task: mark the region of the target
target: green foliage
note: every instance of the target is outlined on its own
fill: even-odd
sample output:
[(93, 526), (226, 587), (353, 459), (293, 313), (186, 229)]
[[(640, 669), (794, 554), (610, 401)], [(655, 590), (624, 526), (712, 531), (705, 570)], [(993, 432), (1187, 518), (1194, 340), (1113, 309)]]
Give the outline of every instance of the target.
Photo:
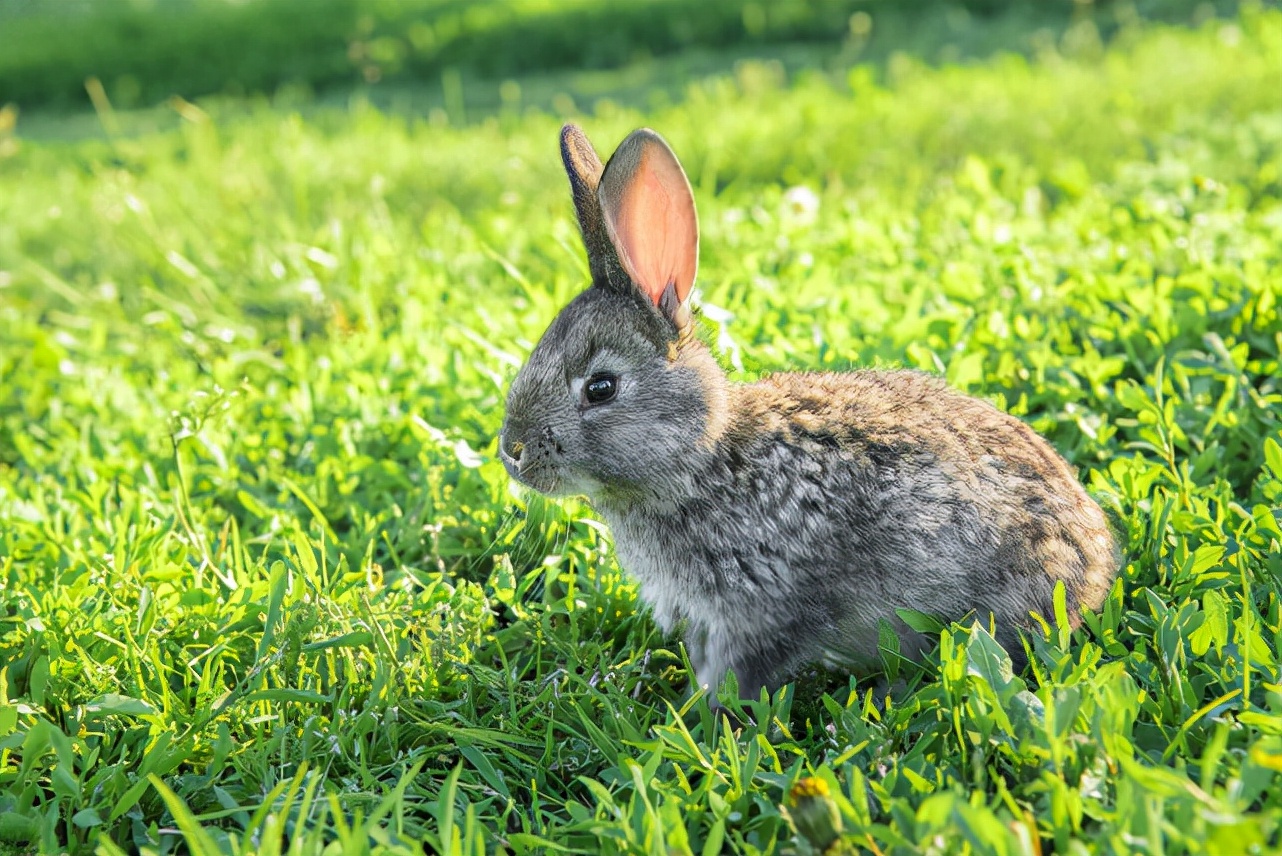
[(493, 454), (505, 386), (546, 323), (586, 275), (555, 148), (560, 116), (508, 110), (467, 126), (387, 115), (362, 104), (305, 119), (258, 106), (231, 117), (189, 106), (162, 132), (72, 143), (0, 142), (0, 852), (417, 852), (762, 853), (807, 847), (789, 824), (788, 794), (806, 776), (823, 782), (846, 846), (884, 853), (1274, 852), (1282, 842), (1282, 402), (1278, 298), (1282, 288), (1282, 13), (1254, 8), (1195, 29), (1131, 26), (1105, 47), (1088, 21), (1036, 55), (933, 69), (902, 55), (878, 79), (864, 66), (834, 83), (760, 62), (689, 86), (678, 103), (643, 114), (608, 103), (580, 119), (604, 150), (640, 123), (661, 129), (688, 165), (704, 228), (701, 287), (706, 324), (736, 372), (896, 363), (930, 369), (1026, 418), (1068, 455), (1119, 522), (1128, 562), (1103, 609), (1070, 632), (1066, 614), (1047, 616), (1021, 675), (983, 626), (934, 627), (940, 646), (922, 665), (885, 650), (891, 688), (809, 675), (773, 700), (732, 706), (747, 728), (730, 734), (689, 691), (681, 645), (656, 632), (588, 509), (514, 493)]
[[(1093, 16), (1093, 4), (1031, 0), (725, 0), (706, 3), (666, 0), (608, 3), (597, 0), (165, 0), (11, 0), (0, 7), (0, 105), (12, 101), (25, 108), (86, 103), (86, 78), (96, 78), (119, 107), (158, 103), (175, 95), (188, 98), (215, 93), (249, 94), (370, 84), (379, 95), (389, 82), (425, 83), (449, 100), (460, 76), (496, 79), (556, 69), (613, 69), (649, 56), (669, 56), (686, 49), (744, 49), (785, 42), (815, 42), (875, 56), (910, 45), (954, 57), (970, 49), (1027, 49), (1023, 35), (1038, 26), (1062, 29), (1071, 19), (1091, 16), (1108, 31), (1118, 24), (1111, 0), (1098, 0), (1107, 11)], [(1192, 0), (1138, 0), (1143, 14), (1182, 18), (1217, 6)], [(1016, 20), (1020, 29), (973, 26), (971, 19), (1001, 14)], [(1119, 6), (1134, 16), (1136, 4)]]
[(499, 0), (257, 0), (243, 4), (219, 0), (155, 0), (145, 3), (96, 3), (71, 0), (37, 0), (0, 19), (8, 49), (0, 56), (0, 102), (11, 100), (27, 105), (84, 99), (84, 78), (99, 76), (119, 101), (153, 103), (174, 94), (190, 97), (229, 89), (267, 93), (288, 82), (316, 87), (406, 77), (436, 78), (447, 68), (494, 76), (565, 67), (611, 68), (648, 53), (668, 53), (690, 45), (719, 46), (740, 42), (840, 35), (856, 0), (792, 0), (770, 5), (739, 0), (693, 5), (676, 0), (646, 0), (625, 4), (604, 4), (594, 0), (538, 0), (516, 3)]

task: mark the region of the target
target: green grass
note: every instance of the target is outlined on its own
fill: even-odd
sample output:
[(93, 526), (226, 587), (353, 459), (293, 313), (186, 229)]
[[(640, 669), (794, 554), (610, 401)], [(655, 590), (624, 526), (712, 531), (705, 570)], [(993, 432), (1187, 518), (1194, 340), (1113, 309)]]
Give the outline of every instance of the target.
[[(1195, 29), (1130, 26), (1104, 47), (1089, 23), (1023, 57), (933, 68), (902, 55), (877, 74), (860, 67), (839, 82), (750, 62), (644, 114), (605, 100), (584, 117), (508, 108), (469, 125), (402, 118), (360, 105), (299, 116), (253, 105), (235, 116), (186, 108), (164, 131), (61, 143), (0, 135), (0, 852), (421, 852), (805, 852), (785, 818), (789, 790), (806, 775), (828, 783), (850, 845), (878, 853), (1271, 853), (1282, 845), (1282, 369), (1282, 96), (1282, 12), (1254, 8)], [(939, 371), (962, 389), (992, 398), (1048, 435), (1121, 522), (1129, 561), (1104, 609), (1073, 634), (1053, 615), (1020, 676), (984, 631), (949, 626), (926, 664), (886, 660), (897, 686), (883, 706), (870, 684), (808, 678), (752, 712), (763, 726), (725, 735), (689, 691), (681, 646), (655, 631), (586, 506), (548, 503), (513, 491), (493, 453), (506, 385), (541, 330), (587, 274), (556, 152), (556, 129), (576, 117), (604, 149), (641, 123), (663, 131), (694, 180), (704, 231), (701, 289), (709, 331), (741, 378), (780, 368), (899, 364)], [(798, 184), (816, 191), (817, 212), (784, 193)]]
[(619, 69), (646, 58), (677, 59), (692, 51), (756, 50), (789, 42), (825, 45), (846, 57), (883, 59), (890, 51), (907, 49), (945, 60), (1002, 49), (1027, 51), (1033, 31), (1060, 32), (1072, 21), (1091, 18), (1107, 35), (1136, 13), (1179, 20), (1210, 15), (1235, 7), (1235, 0), (1053, 0), (719, 0), (707, 3), (667, 0), (604, 3), (599, 0), (9, 0), (0, 5), (0, 100), (28, 108), (89, 106), (86, 79), (96, 79), (113, 103), (130, 108), (218, 93), (271, 95), (345, 91), (358, 84), (378, 99), (422, 99), (424, 90), (447, 95), (457, 79), (493, 82), (556, 70)]
[[(883, 9), (865, 0), (728, 0), (692, 5), (681, 0), (647, 0), (611, 5), (594, 0), (256, 0), (234, 3), (223, 0), (139, 0), (112, 2), (85, 0), (24, 0), (0, 11), (0, 32), (7, 44), (0, 58), (0, 102), (15, 101), (24, 106), (87, 103), (84, 80), (92, 75), (106, 84), (113, 99), (127, 105), (156, 103), (174, 94), (190, 97), (220, 92), (269, 93), (286, 84), (317, 89), (386, 80), (419, 80), (435, 84), (443, 69), (496, 78), (552, 68), (615, 68), (643, 56), (670, 54), (684, 48), (798, 40), (839, 40), (856, 8)], [(1010, 4), (1001, 0), (969, 0), (979, 11)], [(1065, 3), (1046, 16), (1051, 20), (1066, 19), (1071, 8)]]

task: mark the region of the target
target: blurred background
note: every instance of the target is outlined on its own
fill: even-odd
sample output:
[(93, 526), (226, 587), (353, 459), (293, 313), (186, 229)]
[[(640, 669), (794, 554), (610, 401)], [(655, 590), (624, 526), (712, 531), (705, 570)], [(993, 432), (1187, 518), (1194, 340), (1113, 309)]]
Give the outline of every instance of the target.
[[(92, 103), (122, 110), (156, 107), (175, 97), (250, 96), (296, 105), (341, 99), (357, 92), (380, 106), (465, 123), (471, 114), (525, 105), (566, 113), (608, 96), (642, 108), (671, 97), (693, 76), (720, 72), (743, 58), (768, 56), (790, 73), (803, 69), (840, 70), (858, 62), (879, 62), (903, 52), (930, 63), (956, 62), (998, 51), (1089, 53), (1130, 24), (1142, 19), (1194, 24), (1231, 11), (1237, 3), (1187, 0), (843, 0), (632, 0), (626, 3), (607, 0), (0, 0), (0, 101), (28, 113), (75, 111)], [(26, 125), (28, 133), (74, 135), (75, 124)]]

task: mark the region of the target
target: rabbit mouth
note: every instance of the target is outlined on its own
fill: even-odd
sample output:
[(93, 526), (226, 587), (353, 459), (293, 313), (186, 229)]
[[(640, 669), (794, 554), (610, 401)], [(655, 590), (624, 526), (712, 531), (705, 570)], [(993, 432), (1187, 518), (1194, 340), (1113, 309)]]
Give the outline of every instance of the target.
[(556, 497), (569, 495), (573, 492), (563, 489), (562, 479), (546, 468), (539, 468), (534, 471), (527, 469), (523, 471), (505, 461), (505, 465), (511, 477), (520, 484), (548, 497)]

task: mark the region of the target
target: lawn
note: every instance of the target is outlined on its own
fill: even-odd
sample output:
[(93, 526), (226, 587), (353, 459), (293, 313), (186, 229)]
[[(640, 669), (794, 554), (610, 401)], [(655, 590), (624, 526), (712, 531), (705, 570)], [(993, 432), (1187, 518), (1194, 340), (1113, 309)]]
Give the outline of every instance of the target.
[[(1029, 32), (1028, 51), (938, 63), (904, 51), (861, 66), (828, 52), (824, 73), (766, 59), (740, 62), (645, 102), (599, 89), (593, 99), (529, 99), (548, 79), (518, 77), (491, 109), (459, 115), (460, 93), (423, 112), (379, 109), (363, 97), (178, 100), (142, 115), (101, 113), (91, 134), (82, 115), (0, 113), (0, 852), (151, 853), (813, 852), (788, 821), (816, 807), (789, 793), (827, 789), (849, 848), (875, 853), (1268, 853), (1282, 848), (1282, 137), (1282, 10), (1250, 4), (1229, 17), (1168, 25), (1112, 8), (1107, 38), (1093, 20)], [(1077, 631), (1052, 614), (1019, 675), (983, 628), (950, 625), (922, 664), (883, 651), (890, 684), (814, 675), (747, 709), (757, 724), (727, 733), (691, 693), (683, 649), (655, 628), (586, 504), (546, 501), (513, 488), (495, 456), (506, 387), (546, 324), (588, 277), (556, 146), (559, 124), (578, 121), (604, 151), (640, 124), (663, 132), (691, 174), (703, 229), (699, 290), (703, 332), (740, 380), (781, 369), (900, 365), (929, 370), (1027, 420), (1065, 454), (1117, 523), (1127, 560), (1106, 605)], [(957, 27), (990, 26), (955, 10)]]

